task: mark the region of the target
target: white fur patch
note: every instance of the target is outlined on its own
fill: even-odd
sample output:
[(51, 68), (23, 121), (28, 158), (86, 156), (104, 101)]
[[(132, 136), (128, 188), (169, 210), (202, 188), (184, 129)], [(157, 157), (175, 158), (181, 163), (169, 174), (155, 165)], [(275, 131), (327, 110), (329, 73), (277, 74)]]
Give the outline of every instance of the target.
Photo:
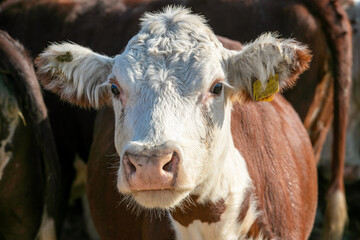
[(41, 225), (40, 226), (38, 234), (38, 239), (41, 240), (55, 240), (57, 239), (56, 234), (56, 230), (55, 223), (54, 219), (50, 218), (47, 213), (46, 206), (45, 204), (44, 208)]
[[(218, 230), (217, 223), (213, 223), (209, 224), (207, 223), (203, 223), (199, 220), (195, 220), (194, 222), (189, 225), (189, 226), (185, 227), (175, 221), (174, 221), (176, 225), (175, 227), (176, 237), (177, 240), (188, 240), (192, 239), (203, 240), (203, 239), (212, 240), (220, 239)], [(230, 240), (232, 238), (226, 238)]]
[(328, 197), (326, 210), (325, 217), (323, 233), (323, 239), (330, 240), (338, 240), (342, 239), (342, 237), (346, 221), (347, 221), (347, 208), (346, 203), (345, 196), (343, 192), (338, 190), (332, 194)]
[(229, 77), (235, 86), (246, 91), (252, 96), (252, 85), (255, 80), (260, 80), (264, 89), (270, 76), (279, 75), (280, 89), (286, 87), (289, 83), (285, 82), (291, 75), (291, 71), (298, 66), (296, 51), (299, 50), (307, 52), (307, 47), (292, 39), (280, 39), (274, 34), (270, 33), (266, 33), (257, 38), (256, 40), (244, 46), (241, 52), (230, 57), (228, 68), (229, 66)]
[(87, 48), (75, 44), (67, 43), (60, 44), (54, 44), (48, 47), (43, 53), (39, 55), (37, 62), (38, 66), (38, 73), (43, 74), (47, 74), (55, 78), (49, 83), (43, 82), (44, 87), (49, 90), (57, 92), (59, 88), (62, 89), (61, 96), (66, 99), (70, 99), (74, 97), (81, 99), (84, 94), (87, 100), (97, 109), (100, 105), (100, 98), (105, 94), (109, 94), (109, 89), (106, 82), (111, 71), (113, 63), (113, 59), (103, 55), (98, 54)]
[[(222, 239), (226, 240), (231, 239), (245, 239), (246, 236), (255, 220), (258, 218), (259, 214), (256, 210), (256, 202), (250, 198), (250, 204), (246, 214), (242, 222), (238, 222), (238, 220), (245, 195), (248, 189), (252, 187), (251, 180), (247, 171), (247, 168), (244, 160), (237, 150), (230, 144), (229, 154), (222, 159), (224, 167), (222, 168), (218, 167), (203, 184), (200, 185), (195, 193), (200, 195), (199, 203), (207, 201), (215, 202), (221, 198), (225, 198), (225, 212), (222, 214), (219, 222), (208, 224), (197, 220), (185, 227), (173, 220), (174, 228), (176, 233), (177, 239), (206, 239), (213, 240)], [(261, 233), (257, 239), (263, 239)]]
[(234, 209), (234, 206), (237, 206), (237, 210), (239, 210), (239, 204), (232, 205), (227, 205), (227, 209), (230, 206), (230, 209), (228, 209), (223, 213), (221, 217), (221, 221), (214, 223), (206, 223), (196, 220), (187, 226), (183, 226), (174, 220), (173, 221), (175, 231), (177, 240), (189, 240), (193, 239), (200, 240), (263, 240), (268, 239), (264, 237), (261, 233), (255, 238), (247, 238), (247, 234), (253, 224), (259, 216), (259, 214), (256, 210), (256, 202), (251, 200), (250, 206), (242, 222), (238, 223), (237, 219), (240, 213)]

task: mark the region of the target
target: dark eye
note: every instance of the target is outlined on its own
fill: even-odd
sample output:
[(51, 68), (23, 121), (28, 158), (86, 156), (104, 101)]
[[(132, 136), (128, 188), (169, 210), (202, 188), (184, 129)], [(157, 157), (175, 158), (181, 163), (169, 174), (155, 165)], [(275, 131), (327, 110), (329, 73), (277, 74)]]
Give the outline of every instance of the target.
[(111, 87), (111, 92), (116, 96), (120, 94), (120, 92), (118, 88), (115, 84), (112, 84)]
[(215, 95), (220, 95), (223, 88), (223, 84), (219, 82), (220, 83), (216, 83), (210, 90), (211, 93)]

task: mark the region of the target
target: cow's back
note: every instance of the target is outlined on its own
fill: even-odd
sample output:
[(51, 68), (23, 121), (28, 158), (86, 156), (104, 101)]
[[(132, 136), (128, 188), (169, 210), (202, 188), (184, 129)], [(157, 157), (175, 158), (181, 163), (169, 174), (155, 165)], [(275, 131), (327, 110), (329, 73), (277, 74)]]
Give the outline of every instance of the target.
[(255, 185), (255, 194), (260, 205), (259, 209), (265, 212), (258, 220), (257, 224), (262, 226), (282, 239), (304, 239), (309, 236), (313, 223), (317, 201), (317, 184), (315, 159), (309, 138), (306, 131), (297, 114), (290, 105), (282, 96), (278, 94), (272, 102), (249, 102), (241, 105), (235, 104), (232, 116), (232, 128), (234, 143), (246, 161), (249, 173)]

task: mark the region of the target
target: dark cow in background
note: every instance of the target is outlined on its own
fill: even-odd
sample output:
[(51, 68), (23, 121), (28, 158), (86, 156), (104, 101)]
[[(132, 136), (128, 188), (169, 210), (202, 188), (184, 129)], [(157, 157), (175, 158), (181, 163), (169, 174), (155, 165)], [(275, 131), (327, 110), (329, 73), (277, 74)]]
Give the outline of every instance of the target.
[[(346, 178), (350, 181), (360, 180), (360, 137), (360, 101), (358, 97), (360, 90), (360, 1), (344, 0), (342, 3), (348, 15), (353, 31), (353, 53), (352, 82), (352, 86), (350, 100), (349, 122), (347, 132), (346, 159), (346, 172), (347, 170)], [(330, 152), (332, 136), (330, 134), (322, 154), (322, 160), (321, 165), (327, 165), (331, 157)]]
[[(168, 4), (179, 4), (182, 2), (176, 0), (150, 1), (145, 2), (134, 0), (119, 1), (117, 0), (92, 0), (88, 1), (76, 0), (52, 0), (30, 1), (7, 0), (0, 4), (0, 28), (8, 30), (11, 35), (21, 40), (25, 47), (31, 50), (32, 58), (38, 55), (49, 42), (72, 41), (76, 41), (80, 44), (94, 48), (96, 51), (103, 52), (110, 55), (114, 55), (122, 51), (123, 48), (131, 37), (137, 32), (138, 28), (139, 19), (144, 12), (158, 9)], [(113, 29), (108, 26), (113, 26)]]
[(6, 32), (0, 31), (0, 239), (25, 240), (33, 240), (36, 236), (41, 240), (49, 240), (56, 239), (56, 226), (59, 215), (59, 194), (58, 190), (61, 186), (59, 164), (54, 141), (46, 109), (39, 84), (34, 71), (32, 61), (28, 54), (20, 44), (9, 36)]
[(346, 159), (350, 166), (356, 166), (357, 173), (355, 173), (355, 178), (360, 180), (360, 137), (360, 99), (357, 97), (360, 93), (360, 1), (355, 1), (357, 2), (352, 1), (352, 4), (346, 8), (353, 30), (353, 60), (352, 77), (353, 81), (351, 95), (350, 105), (349, 120), (349, 124), (347, 132), (347, 146)]
[(349, 164), (352, 165), (358, 166), (357, 170), (357, 179), (360, 179), (360, 114), (360, 101), (359, 97), (360, 91), (360, 1), (351, 1), (351, 5), (346, 8), (350, 21), (352, 25), (353, 33), (353, 60), (352, 77), (353, 81), (351, 95), (350, 105), (349, 120), (349, 124), (347, 134), (347, 146), (346, 159)]
[[(349, 222), (347, 233), (358, 233), (351, 236), (346, 236), (350, 239), (356, 239), (360, 234), (360, 219), (358, 218), (360, 209), (359, 203), (360, 201), (360, 197), (358, 193), (360, 188), (360, 109), (360, 101), (359, 97), (360, 91), (360, 1), (345, 0), (341, 2), (346, 10), (352, 27), (353, 35), (353, 56), (352, 79), (352, 85), (350, 97), (349, 120), (346, 138), (346, 157), (344, 177), (346, 182)], [(328, 168), (331, 158), (332, 138), (332, 134), (329, 134), (323, 149), (319, 166), (320, 166), (319, 170), (326, 180), (329, 178), (328, 172)]]
[[(210, 24), (217, 33), (246, 42), (256, 37), (263, 31), (278, 31), (284, 36), (296, 37), (300, 41), (308, 43), (314, 55), (312, 65), (309, 71), (304, 74), (300, 81), (306, 88), (299, 88), (300, 84), (286, 95), (307, 125), (317, 156), (318, 156), (331, 119), (332, 112), (328, 110), (331, 104), (331, 84), (329, 84), (331, 69), (327, 63), (334, 62), (348, 62), (335, 60), (346, 56), (347, 51), (332, 51), (336, 43), (329, 36), (342, 36), (337, 41), (349, 37), (341, 34), (347, 30), (346, 20), (341, 12), (329, 1), (317, 1), (313, 3), (305, 1), (261, 1), (257, 2), (247, 1), (233, 1), (229, 2), (213, 1), (192, 1), (188, 4), (192, 6), (194, 10), (204, 13), (210, 20)], [(91, 48), (97, 51), (112, 55), (120, 51), (129, 38), (136, 32), (138, 19), (144, 10), (167, 3), (146, 4), (126, 2), (100, 1), (89, 1), (85, 3), (76, 1), (51, 1), (29, 2), (7, 1), (2, 6), (2, 13), (0, 13), (0, 23), (2, 27), (10, 30), (30, 48), (34, 55), (39, 52), (48, 41), (71, 40)], [(79, 130), (86, 133), (84, 126), (80, 124), (71, 129), (72, 124), (69, 121), (69, 126), (62, 129), (59, 135), (73, 134), (71, 139), (79, 143)], [(312, 79), (318, 79), (322, 83), (316, 92), (324, 93), (318, 98), (314, 97), (316, 82)], [(330, 12), (325, 14), (319, 10), (319, 3)], [(340, 19), (326, 19), (327, 14), (330, 18), (338, 15)], [(312, 105), (313, 98), (322, 100)], [(316, 114), (308, 114), (309, 107), (313, 112)], [(105, 26), (116, 25), (113, 29)], [(84, 118), (88, 121), (93, 116)], [(346, 65), (343, 76), (346, 76)], [(329, 48), (333, 54), (328, 54)], [(19, 11), (24, 8), (28, 11)], [(64, 129), (70, 129), (68, 133)], [(79, 123), (84, 121), (80, 118)]]

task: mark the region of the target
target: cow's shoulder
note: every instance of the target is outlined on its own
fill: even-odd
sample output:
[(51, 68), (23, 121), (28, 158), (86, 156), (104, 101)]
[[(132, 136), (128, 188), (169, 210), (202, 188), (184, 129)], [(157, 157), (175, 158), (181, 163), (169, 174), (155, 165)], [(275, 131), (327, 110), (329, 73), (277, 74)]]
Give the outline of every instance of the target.
[[(316, 175), (315, 161), (313, 155), (312, 148), (305, 129), (297, 114), (286, 100), (281, 95), (277, 95), (272, 102), (256, 102), (252, 101), (242, 104), (238, 103), (234, 105), (232, 115), (232, 132), (235, 146), (244, 158), (251, 178), (255, 186), (254, 195), (258, 205), (259, 210), (262, 215), (260, 225), (266, 226), (270, 229), (291, 229), (296, 231), (280, 232), (274, 232), (275, 236), (280, 236), (284, 239), (297, 239), (305, 233), (310, 231), (313, 223), (309, 223), (305, 229), (299, 229), (297, 225), (297, 221), (301, 221), (310, 215), (315, 211), (314, 207), (307, 204), (316, 198), (317, 185), (316, 178), (312, 177)], [(303, 194), (300, 189), (311, 189)], [(287, 236), (291, 232), (298, 236)], [(311, 169), (308, 171), (303, 171), (303, 169)], [(296, 216), (301, 216), (297, 220)]]

